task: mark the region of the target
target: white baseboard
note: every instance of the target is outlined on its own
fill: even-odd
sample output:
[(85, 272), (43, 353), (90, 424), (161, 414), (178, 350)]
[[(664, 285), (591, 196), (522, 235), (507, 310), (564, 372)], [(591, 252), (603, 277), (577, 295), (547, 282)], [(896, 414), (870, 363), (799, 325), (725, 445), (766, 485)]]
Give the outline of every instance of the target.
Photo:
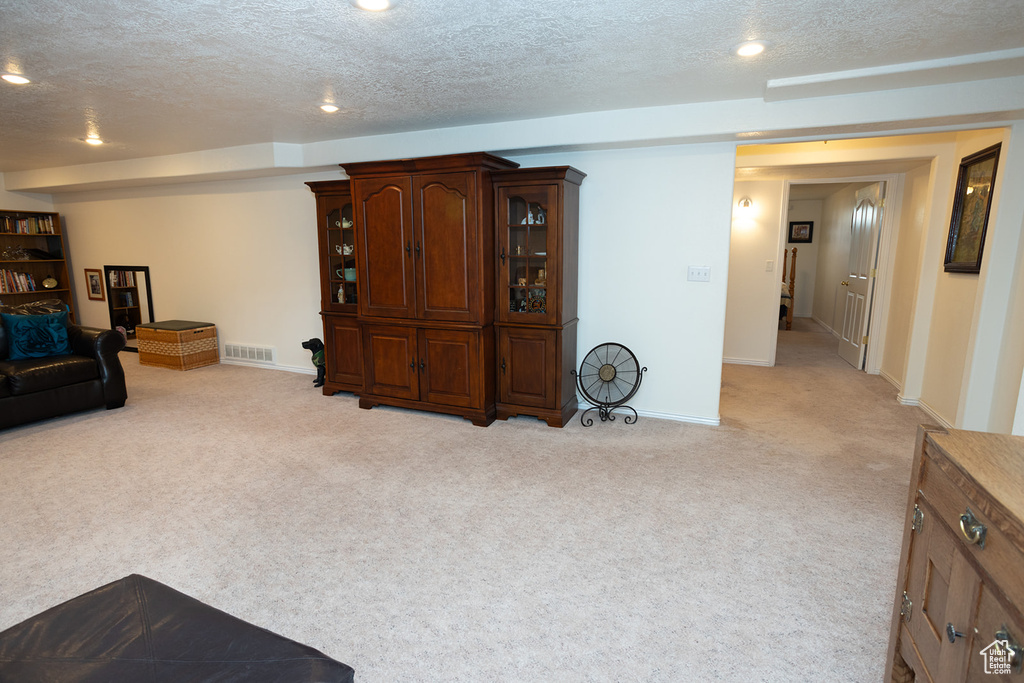
[(311, 375), (316, 375), (316, 368), (312, 367), (301, 367), (286, 365), (249, 362), (237, 359), (227, 359), (222, 356), (220, 360), (221, 364), (241, 366), (290, 372)]
[(840, 337), (840, 334), (829, 325), (820, 319), (814, 316), (811, 316), (811, 319), (822, 327), (837, 339)]
[(766, 360), (723, 357), (723, 363), (745, 365), (771, 367), (771, 364)]
[(918, 407), (922, 410), (933, 420), (942, 427), (946, 429), (953, 429), (952, 425), (935, 411), (930, 405), (918, 398), (909, 398), (898, 394), (897, 401), (903, 405), (914, 406)]
[[(637, 410), (637, 415), (645, 417), (697, 424), (712, 426), (720, 426), (721, 420), (719, 416), (713, 418), (678, 414), (665, 413), (656, 411), (644, 410)], [(582, 402), (579, 406), (579, 411), (582, 412), (595, 406)], [(617, 411), (616, 415), (621, 416), (625, 413)]]
[(877, 374), (886, 380), (895, 387), (898, 392), (902, 392), (902, 387), (900, 382), (882, 370), (879, 370)]

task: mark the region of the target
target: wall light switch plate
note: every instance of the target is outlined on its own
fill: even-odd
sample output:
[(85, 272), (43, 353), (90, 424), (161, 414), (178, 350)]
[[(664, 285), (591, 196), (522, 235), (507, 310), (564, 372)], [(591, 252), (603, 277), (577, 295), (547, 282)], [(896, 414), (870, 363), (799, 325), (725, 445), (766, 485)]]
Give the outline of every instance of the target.
[(709, 282), (711, 278), (710, 273), (710, 267), (706, 266), (689, 266), (688, 271), (687, 280), (697, 282)]
[(774, 261), (772, 260), (768, 260), (766, 261), (765, 270), (767, 272), (772, 272), (774, 269)]

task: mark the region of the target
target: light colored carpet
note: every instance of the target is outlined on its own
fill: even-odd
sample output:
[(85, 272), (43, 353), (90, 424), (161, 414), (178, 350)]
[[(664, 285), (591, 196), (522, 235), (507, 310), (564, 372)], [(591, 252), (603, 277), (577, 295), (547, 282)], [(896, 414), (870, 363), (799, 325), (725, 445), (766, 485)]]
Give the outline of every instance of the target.
[[(223, 365), (182, 372), (138, 366), (136, 355), (124, 354), (130, 401), (121, 411), (95, 411), (0, 432), (0, 630), (83, 592), (134, 572), (147, 575), (244, 619), (319, 649), (355, 668), (357, 681), (877, 681), (882, 677), (915, 429), (925, 414), (895, 402), (895, 390), (882, 379), (854, 371), (835, 356), (830, 337), (814, 324), (798, 320), (797, 330), (780, 333), (779, 367), (725, 366), (720, 428), (649, 419), (553, 429), (527, 417), (481, 429), (457, 418), (385, 408), (363, 411), (351, 395), (323, 397), (307, 375)], [(660, 381), (655, 367), (644, 383)]]

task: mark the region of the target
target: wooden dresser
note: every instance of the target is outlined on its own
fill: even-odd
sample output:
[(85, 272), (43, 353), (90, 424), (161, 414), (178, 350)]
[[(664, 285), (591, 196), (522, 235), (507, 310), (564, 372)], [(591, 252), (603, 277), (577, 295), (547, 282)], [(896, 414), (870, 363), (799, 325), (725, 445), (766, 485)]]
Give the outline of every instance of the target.
[(892, 622), (885, 680), (893, 683), (963, 681), (1024, 681), (1021, 671), (1024, 653), (1024, 438), (921, 426), (917, 439)]

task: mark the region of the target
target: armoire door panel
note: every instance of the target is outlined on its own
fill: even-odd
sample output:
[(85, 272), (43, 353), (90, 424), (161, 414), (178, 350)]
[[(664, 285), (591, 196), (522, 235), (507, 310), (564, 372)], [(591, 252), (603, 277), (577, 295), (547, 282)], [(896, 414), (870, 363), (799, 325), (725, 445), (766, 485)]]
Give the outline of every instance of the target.
[(332, 316), (325, 316), (325, 326), (327, 341), (325, 348), (326, 377), (329, 382), (350, 385), (361, 389), (363, 381), (363, 368), (362, 335), (357, 321), (354, 317)]
[(476, 179), (473, 173), (448, 173), (417, 176), (413, 178), (417, 214), (415, 254), (418, 275), (417, 286), (418, 316), (426, 320), (474, 322), (479, 318), (480, 285), (479, 262), (479, 233), (476, 202)]
[(429, 402), (464, 407), (479, 407), (480, 399), (479, 377), (480, 373), (480, 336), (478, 332), (455, 330), (420, 329), (420, 356), (423, 361), (421, 376), (422, 399)]
[(412, 221), (411, 182), (408, 177), (379, 179), (357, 179), (353, 181), (353, 194), (358, 204), (357, 209), (361, 264), (359, 275), (360, 313), (364, 315), (399, 318), (415, 317), (414, 246), (415, 239)]
[(367, 366), (366, 388), (370, 394), (408, 399), (419, 399), (417, 340), (416, 329), (393, 326), (365, 325), (364, 330), (364, 343), (367, 356)]
[(556, 408), (556, 371), (555, 352), (557, 334), (555, 330), (525, 328), (500, 328), (499, 333), (499, 388), (500, 400), (505, 403), (551, 409)]

